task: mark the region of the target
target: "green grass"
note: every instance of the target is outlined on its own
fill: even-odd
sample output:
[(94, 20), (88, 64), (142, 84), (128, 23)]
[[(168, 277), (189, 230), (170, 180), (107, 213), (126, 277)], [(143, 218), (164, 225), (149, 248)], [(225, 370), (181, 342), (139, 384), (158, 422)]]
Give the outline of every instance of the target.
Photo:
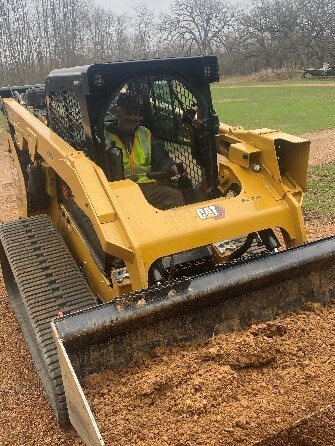
[(242, 79), (242, 78), (237, 80), (231, 79), (226, 79), (223, 81), (212, 85), (218, 87), (248, 86), (250, 85), (259, 87), (269, 85), (281, 85), (286, 86), (295, 85), (308, 86), (312, 85), (319, 86), (329, 86), (330, 84), (334, 84), (335, 79), (331, 78), (321, 79), (317, 78), (305, 79), (299, 76), (299, 78), (280, 80), (281, 79), (275, 80), (262, 81)]
[(296, 80), (286, 81), (238, 84), (217, 84), (212, 86), (212, 94), (214, 106), (219, 116), (221, 122), (234, 126), (242, 126), (247, 129), (263, 128), (280, 129), (281, 131), (298, 135), (307, 132), (313, 132), (335, 127), (335, 86), (321, 81), (306, 82), (303, 78), (300, 82)]
[(308, 171), (308, 191), (304, 197), (303, 207), (306, 211), (310, 211), (328, 217), (335, 218), (335, 162), (316, 166), (311, 166)]

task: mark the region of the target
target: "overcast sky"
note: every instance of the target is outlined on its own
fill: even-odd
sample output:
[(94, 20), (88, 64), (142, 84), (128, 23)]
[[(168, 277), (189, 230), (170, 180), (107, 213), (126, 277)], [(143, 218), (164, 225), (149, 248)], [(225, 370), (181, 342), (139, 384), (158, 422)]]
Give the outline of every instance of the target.
[[(169, 6), (172, 2), (172, 0), (94, 0), (94, 3), (112, 10), (116, 13), (130, 12), (134, 9), (132, 8), (140, 3), (148, 5), (148, 7), (158, 13), (158, 12), (167, 10)], [(249, 0), (230, 0), (230, 3), (234, 4), (241, 3), (245, 3)]]
[(157, 12), (162, 11), (167, 9), (171, 2), (171, 0), (137, 0), (94, 0), (94, 3), (97, 5), (103, 6), (114, 11), (115, 13), (132, 12), (133, 7), (141, 3), (147, 4), (149, 8)]

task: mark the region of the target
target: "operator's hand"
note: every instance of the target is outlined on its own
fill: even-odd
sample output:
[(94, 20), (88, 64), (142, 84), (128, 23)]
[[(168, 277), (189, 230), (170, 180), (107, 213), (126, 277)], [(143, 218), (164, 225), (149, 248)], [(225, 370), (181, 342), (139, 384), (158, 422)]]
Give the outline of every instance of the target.
[(171, 169), (172, 173), (173, 171), (174, 176), (179, 175), (182, 177), (187, 177), (188, 175), (188, 173), (185, 165), (181, 162), (180, 163), (174, 164), (172, 164)]

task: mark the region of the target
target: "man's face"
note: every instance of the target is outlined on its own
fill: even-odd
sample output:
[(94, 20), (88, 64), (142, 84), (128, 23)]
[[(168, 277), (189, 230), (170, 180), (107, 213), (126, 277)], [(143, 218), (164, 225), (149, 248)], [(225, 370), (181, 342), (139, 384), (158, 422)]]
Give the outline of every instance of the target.
[(135, 130), (135, 129), (140, 123), (142, 119), (140, 108), (136, 106), (119, 106), (117, 111), (118, 127), (122, 130), (127, 132), (131, 132)]

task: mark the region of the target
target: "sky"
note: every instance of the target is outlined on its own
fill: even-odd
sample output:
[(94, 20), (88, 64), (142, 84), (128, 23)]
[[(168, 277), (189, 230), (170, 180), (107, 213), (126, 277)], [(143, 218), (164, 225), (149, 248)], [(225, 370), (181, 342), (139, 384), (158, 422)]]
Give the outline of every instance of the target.
[[(166, 11), (169, 7), (173, 0), (94, 0), (94, 3), (98, 6), (102, 6), (106, 8), (110, 9), (116, 13), (132, 12), (134, 6), (138, 5), (139, 3), (143, 3), (147, 5), (151, 9), (158, 13), (162, 11)], [(244, 3), (248, 0), (230, 0), (230, 3), (234, 4), (239, 3)]]
[(134, 6), (138, 5), (139, 3), (143, 3), (147, 5), (151, 9), (157, 13), (161, 11), (167, 10), (172, 0), (137, 0), (93, 0), (96, 5), (105, 7), (112, 10), (116, 13), (132, 12)]

